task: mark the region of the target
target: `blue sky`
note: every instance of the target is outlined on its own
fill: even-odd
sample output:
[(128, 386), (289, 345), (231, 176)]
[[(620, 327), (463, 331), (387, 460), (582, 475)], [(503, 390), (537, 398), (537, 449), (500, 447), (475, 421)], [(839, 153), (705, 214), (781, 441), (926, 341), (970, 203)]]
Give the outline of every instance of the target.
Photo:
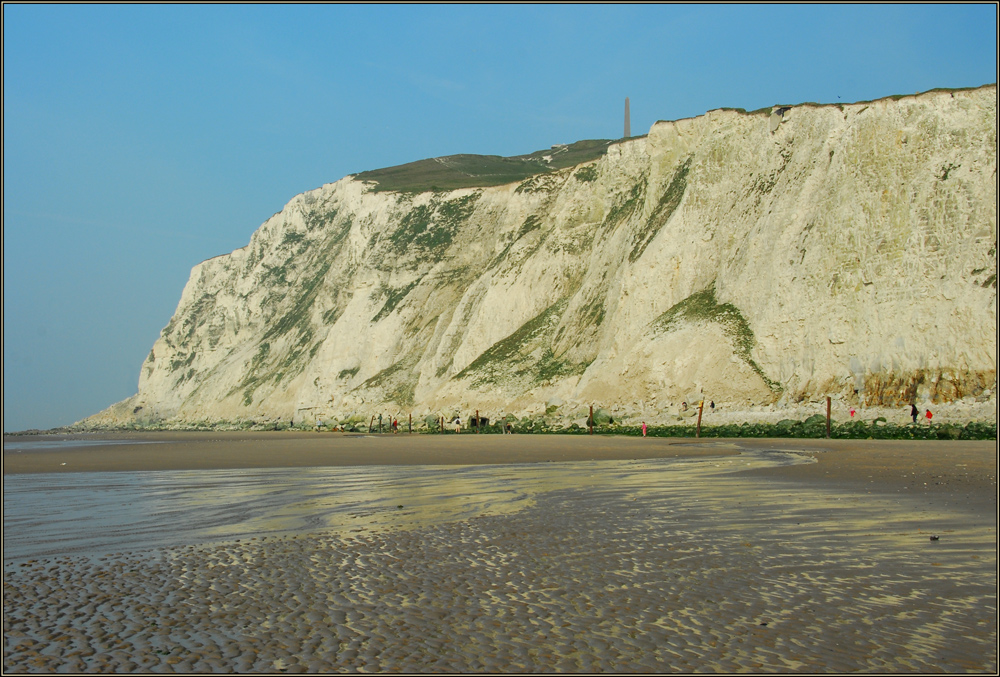
[(997, 16), (996, 5), (290, 5), (7, 5), (3, 5), (4, 260), (3, 431), (68, 425), (135, 393), (141, 364), (174, 310), (194, 264), (246, 245), (254, 229), (297, 194), (359, 171), (455, 153), (515, 155), (582, 139), (620, 137), (625, 96), (630, 97), (633, 135), (644, 134), (655, 121), (691, 117), (722, 106), (754, 109), (779, 103), (856, 101), (941, 87), (964, 87), (996, 82)]

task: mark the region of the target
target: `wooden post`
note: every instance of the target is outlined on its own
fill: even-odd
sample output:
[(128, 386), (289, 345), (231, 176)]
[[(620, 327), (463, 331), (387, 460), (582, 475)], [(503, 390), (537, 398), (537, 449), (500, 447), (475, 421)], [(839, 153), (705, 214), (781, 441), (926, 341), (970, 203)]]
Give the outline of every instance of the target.
[(831, 433), (831, 397), (827, 395), (826, 400), (826, 438), (830, 439)]
[(696, 432), (696, 438), (700, 438), (701, 425), (703, 410), (704, 403), (702, 399), (699, 404), (698, 416)]
[(409, 416), (408, 433), (412, 435), (412, 413), (410, 413)]
[(593, 405), (590, 405), (590, 416), (588, 420), (589, 432), (590, 435), (593, 435), (593, 426), (594, 422), (593, 413)]
[(477, 435), (480, 431), (479, 430), (480, 423), (479, 418), (479, 410), (476, 410), (476, 431)]
[(444, 418), (442, 415), (439, 420), (440, 420), (440, 431), (443, 435), (444, 431)]

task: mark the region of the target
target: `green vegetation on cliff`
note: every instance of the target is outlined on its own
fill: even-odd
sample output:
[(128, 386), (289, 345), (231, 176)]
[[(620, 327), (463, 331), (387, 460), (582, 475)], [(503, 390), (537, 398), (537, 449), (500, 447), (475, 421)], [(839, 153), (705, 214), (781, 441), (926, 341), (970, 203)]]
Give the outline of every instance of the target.
[(382, 370), (368, 379), (356, 390), (362, 392), (373, 390), (379, 390), (386, 401), (405, 407), (412, 407), (414, 400), (414, 394), (419, 378), (419, 374), (415, 369), (421, 354), (417, 351), (404, 357), (400, 360), (387, 368)]
[(526, 155), (510, 157), (464, 154), (427, 159), (392, 167), (366, 171), (354, 175), (355, 180), (376, 182), (375, 191), (421, 192), (430, 191), (445, 191), (463, 188), (495, 186), (518, 182), (536, 175), (570, 167), (595, 160), (603, 156), (614, 140), (584, 140), (539, 151)]
[(458, 379), (470, 377), (472, 387), (491, 386), (513, 379), (538, 384), (549, 382), (554, 378), (582, 373), (590, 363), (574, 363), (565, 356), (557, 358), (551, 348), (552, 335), (567, 304), (567, 299), (562, 299), (549, 307), (508, 336), (495, 344), (456, 375)]
[(629, 255), (629, 261), (633, 263), (642, 255), (648, 245), (670, 218), (679, 205), (687, 188), (687, 178), (693, 158), (689, 155), (686, 160), (677, 168), (669, 184), (660, 199), (656, 207), (643, 228), (634, 235), (632, 249)]
[(735, 354), (749, 365), (775, 394), (780, 393), (782, 389), (779, 383), (770, 379), (753, 359), (751, 353), (756, 343), (756, 339), (748, 323), (738, 308), (731, 304), (718, 304), (715, 295), (714, 281), (711, 286), (690, 296), (671, 307), (652, 322), (651, 329), (657, 333), (665, 333), (682, 321), (695, 322), (699, 321), (712, 322), (719, 324), (727, 336), (732, 340)]
[(481, 190), (465, 196), (443, 201), (437, 196), (429, 204), (415, 206), (407, 212), (400, 221), (399, 226), (392, 234), (390, 239), (392, 250), (397, 255), (415, 248), (424, 253), (441, 253), (450, 245), (455, 234), (472, 214), (481, 195)]

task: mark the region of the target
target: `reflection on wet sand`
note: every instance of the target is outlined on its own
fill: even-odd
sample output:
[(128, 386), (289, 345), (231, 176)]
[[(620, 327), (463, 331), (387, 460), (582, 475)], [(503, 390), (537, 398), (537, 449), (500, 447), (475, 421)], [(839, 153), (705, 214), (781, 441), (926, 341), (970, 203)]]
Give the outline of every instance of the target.
[[(12, 670), (330, 671), (334, 670), (471, 671), (923, 671), (996, 670), (996, 518), (971, 520), (959, 507), (924, 512), (916, 498), (823, 489), (743, 474), (736, 471), (804, 460), (798, 455), (757, 451), (730, 457), (503, 466), (315, 469), (143, 477), (89, 477), (93, 491), (58, 480), (4, 479), (16, 505), (72, 500), (74, 513), (95, 515), (106, 535), (89, 534), (82, 524), (53, 514), (31, 525), (29, 515), (13, 510), (11, 547), (21, 554), (5, 562), (5, 669)], [(113, 507), (141, 502), (148, 495), (141, 517), (122, 518)], [(104, 557), (60, 557), (58, 547), (81, 553), (123, 553)]]
[(673, 459), (645, 462), (542, 463), (496, 466), (367, 466), (324, 468), (301, 468), (20, 475), (4, 477), (4, 558), (10, 559), (72, 553), (81, 554), (174, 545), (297, 532), (391, 525), (417, 526), (468, 518), (485, 513), (511, 513), (529, 504), (533, 495), (554, 490), (608, 485), (612, 489), (670, 486), (676, 491), (724, 467), (742, 468), (793, 462), (796, 458), (786, 453), (752, 453), (742, 457), (738, 465), (722, 465), (714, 461)]

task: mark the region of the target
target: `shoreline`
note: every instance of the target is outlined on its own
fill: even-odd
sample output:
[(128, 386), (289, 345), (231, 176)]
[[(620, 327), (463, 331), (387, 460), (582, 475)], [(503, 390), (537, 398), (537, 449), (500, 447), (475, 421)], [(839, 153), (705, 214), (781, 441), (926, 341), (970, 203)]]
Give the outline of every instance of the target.
[[(604, 435), (455, 435), (319, 433), (292, 431), (256, 432), (174, 432), (79, 433), (70, 435), (19, 437), (4, 436), (3, 474), (191, 470), (398, 465), (481, 465), (608, 460), (623, 460), (738, 455), (742, 449), (766, 449), (791, 451), (812, 457), (818, 462), (749, 472), (793, 481), (837, 483), (870, 489), (874, 484), (892, 492), (908, 486), (922, 492), (965, 492), (996, 503), (997, 481), (995, 445), (994, 441), (870, 440), (771, 438), (664, 438)], [(8, 446), (49, 442), (85, 441), (87, 446), (9, 450)]]

